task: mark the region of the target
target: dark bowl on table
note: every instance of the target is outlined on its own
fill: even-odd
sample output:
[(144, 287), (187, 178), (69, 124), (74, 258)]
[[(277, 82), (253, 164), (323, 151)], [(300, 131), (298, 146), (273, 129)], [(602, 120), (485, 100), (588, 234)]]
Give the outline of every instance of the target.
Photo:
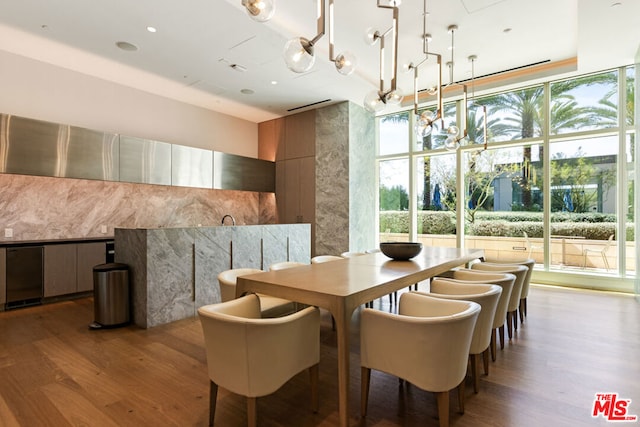
[(422, 249), (422, 244), (415, 242), (385, 242), (380, 244), (380, 249), (383, 254), (395, 260), (408, 260), (414, 257), (419, 254)]

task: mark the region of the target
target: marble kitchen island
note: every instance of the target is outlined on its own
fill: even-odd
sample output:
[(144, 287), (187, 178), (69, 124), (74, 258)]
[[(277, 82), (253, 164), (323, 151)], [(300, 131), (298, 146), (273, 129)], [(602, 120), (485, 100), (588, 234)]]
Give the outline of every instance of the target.
[(164, 228), (116, 228), (114, 233), (115, 249), (115, 261), (129, 265), (129, 279), (133, 322), (140, 327), (147, 328), (197, 315), (197, 308), (203, 305), (220, 302), (220, 292), (217, 276), (219, 272), (232, 268), (253, 268), (266, 269), (273, 263), (288, 260), (309, 263), (310, 259), (311, 233), (309, 224), (272, 224), (264, 225)]

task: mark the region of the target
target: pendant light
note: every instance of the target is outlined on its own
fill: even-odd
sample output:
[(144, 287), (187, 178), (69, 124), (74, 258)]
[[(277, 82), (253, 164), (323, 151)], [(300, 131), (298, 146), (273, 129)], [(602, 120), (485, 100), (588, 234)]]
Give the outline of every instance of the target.
[(261, 22), (265, 22), (272, 18), (275, 12), (275, 0), (242, 0), (242, 4), (245, 8), (249, 16), (256, 21)]
[[(393, 16), (392, 25), (388, 30), (383, 33), (371, 29), (367, 31), (366, 39), (372, 45), (378, 42), (380, 43), (380, 48), (379, 89), (370, 92), (366, 95), (363, 103), (366, 110), (372, 113), (377, 113), (383, 110), (386, 105), (399, 105), (403, 97), (401, 92), (397, 88), (397, 64), (399, 7), (400, 1), (396, 0), (387, 1), (387, 4), (381, 4), (379, 0), (376, 7), (389, 9), (393, 9)], [(392, 37), (392, 62), (391, 67), (390, 90), (385, 90), (384, 85), (385, 81), (384, 74), (384, 65), (385, 39), (390, 33)]]

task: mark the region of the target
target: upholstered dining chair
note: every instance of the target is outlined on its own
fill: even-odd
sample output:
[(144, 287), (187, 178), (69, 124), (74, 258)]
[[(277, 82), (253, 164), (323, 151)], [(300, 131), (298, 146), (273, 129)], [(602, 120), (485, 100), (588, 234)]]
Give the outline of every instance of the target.
[(493, 328), (491, 335), (490, 350), (492, 361), (496, 360), (498, 336), (500, 343), (500, 348), (504, 349), (504, 332), (509, 302), (513, 287), (517, 277), (513, 274), (497, 273), (487, 271), (475, 270), (461, 268), (452, 270), (446, 273), (446, 279), (461, 283), (482, 284), (491, 284), (500, 286), (502, 290), (496, 309), (492, 326)]
[(277, 262), (270, 265), (269, 267), (269, 271), (275, 271), (285, 269), (292, 268), (305, 265), (309, 265), (304, 263), (295, 261), (280, 261), (282, 262)]
[(470, 346), (477, 317), (481, 309), (479, 304), (469, 301), (458, 301), (435, 298), (413, 292), (408, 292), (401, 295), (397, 314), (365, 308), (361, 313), (361, 415), (366, 417), (372, 368), (398, 377), (424, 390), (436, 393), (440, 426), (445, 427), (449, 425), (449, 391), (459, 387), (458, 395), (460, 411), (464, 413), (464, 379), (466, 375)]
[[(236, 285), (238, 277), (246, 275), (261, 273), (263, 270), (251, 268), (236, 268), (220, 272), (217, 278), (220, 285), (221, 301), (224, 302), (235, 299), (236, 295)], [(276, 317), (291, 313), (296, 311), (297, 307), (296, 303), (285, 299), (262, 294), (258, 294), (261, 309), (262, 317)]]
[(526, 266), (528, 270), (524, 280), (523, 285), (520, 296), (519, 313), (520, 323), (524, 323), (524, 318), (527, 314), (527, 302), (532, 274), (536, 261), (531, 258), (519, 260), (502, 260), (491, 258), (485, 258), (485, 262), (504, 264), (511, 264), (522, 265)]
[(311, 264), (315, 264), (327, 262), (340, 260), (344, 259), (343, 257), (334, 255), (318, 255), (312, 258), (311, 259)]
[(317, 413), (318, 405), (319, 323), (320, 318), (318, 309), (312, 306), (283, 317), (266, 319), (261, 317), (259, 299), (254, 293), (222, 303), (203, 306), (197, 309), (203, 330), (205, 343), (208, 373), (210, 380), (210, 403), (209, 426), (214, 424), (218, 386), (222, 387), (233, 393), (246, 396), (248, 427), (257, 426), (257, 398), (274, 393), (294, 376), (306, 369), (310, 371), (312, 410)]
[(340, 256), (344, 258), (349, 258), (357, 256), (361, 256), (366, 254), (366, 252), (351, 251), (341, 252)]
[(506, 321), (507, 319), (507, 333), (510, 340), (513, 338), (513, 330), (517, 328), (517, 311), (520, 305), (520, 298), (524, 282), (529, 269), (525, 266), (512, 264), (498, 264), (486, 262), (478, 262), (470, 265), (473, 270), (489, 271), (493, 272), (508, 273), (515, 275), (516, 277), (510, 297), (508, 307)]
[(502, 290), (501, 286), (488, 284), (461, 283), (453, 279), (439, 278), (431, 279), (429, 296), (446, 299), (472, 301), (478, 303), (481, 307), (474, 330), (469, 352), (471, 371), (471, 375), (473, 382), (474, 392), (478, 394), (479, 386), (479, 377), (478, 368), (479, 356), (482, 355), (483, 360), (484, 374), (489, 375), (489, 353), (495, 313)]

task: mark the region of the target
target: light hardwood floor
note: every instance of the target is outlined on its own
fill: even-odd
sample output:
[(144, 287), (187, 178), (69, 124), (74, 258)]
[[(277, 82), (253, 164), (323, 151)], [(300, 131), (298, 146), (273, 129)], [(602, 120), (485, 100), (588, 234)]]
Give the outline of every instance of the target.
[[(0, 313), (0, 426), (206, 426), (208, 419), (208, 382), (202, 332), (197, 317), (146, 330), (131, 326), (116, 329), (92, 331), (87, 328), (93, 317), (92, 298), (76, 300)], [(591, 418), (595, 393), (614, 392), (621, 398), (632, 399), (628, 413), (640, 416), (640, 305), (632, 296), (534, 286), (529, 294), (528, 317), (490, 366), (490, 374), (481, 378), (480, 393), (474, 394), (469, 380), (466, 389), (466, 413), (458, 414), (454, 391), (451, 400), (451, 426), (592, 426), (609, 425), (602, 417)], [(325, 312), (321, 331), (320, 412), (314, 415), (309, 408), (308, 375), (300, 374), (273, 395), (258, 399), (258, 419), (261, 426), (334, 426), (338, 424), (337, 403), (337, 371), (335, 337), (330, 320)], [(355, 426), (438, 426), (435, 396), (410, 385), (400, 387), (397, 378), (373, 371), (368, 416), (364, 420), (359, 418), (360, 380), (356, 313), (352, 345), (351, 424)], [(246, 425), (245, 399), (220, 389), (215, 424), (223, 427)], [(388, 299), (375, 301), (375, 308), (389, 310)]]

